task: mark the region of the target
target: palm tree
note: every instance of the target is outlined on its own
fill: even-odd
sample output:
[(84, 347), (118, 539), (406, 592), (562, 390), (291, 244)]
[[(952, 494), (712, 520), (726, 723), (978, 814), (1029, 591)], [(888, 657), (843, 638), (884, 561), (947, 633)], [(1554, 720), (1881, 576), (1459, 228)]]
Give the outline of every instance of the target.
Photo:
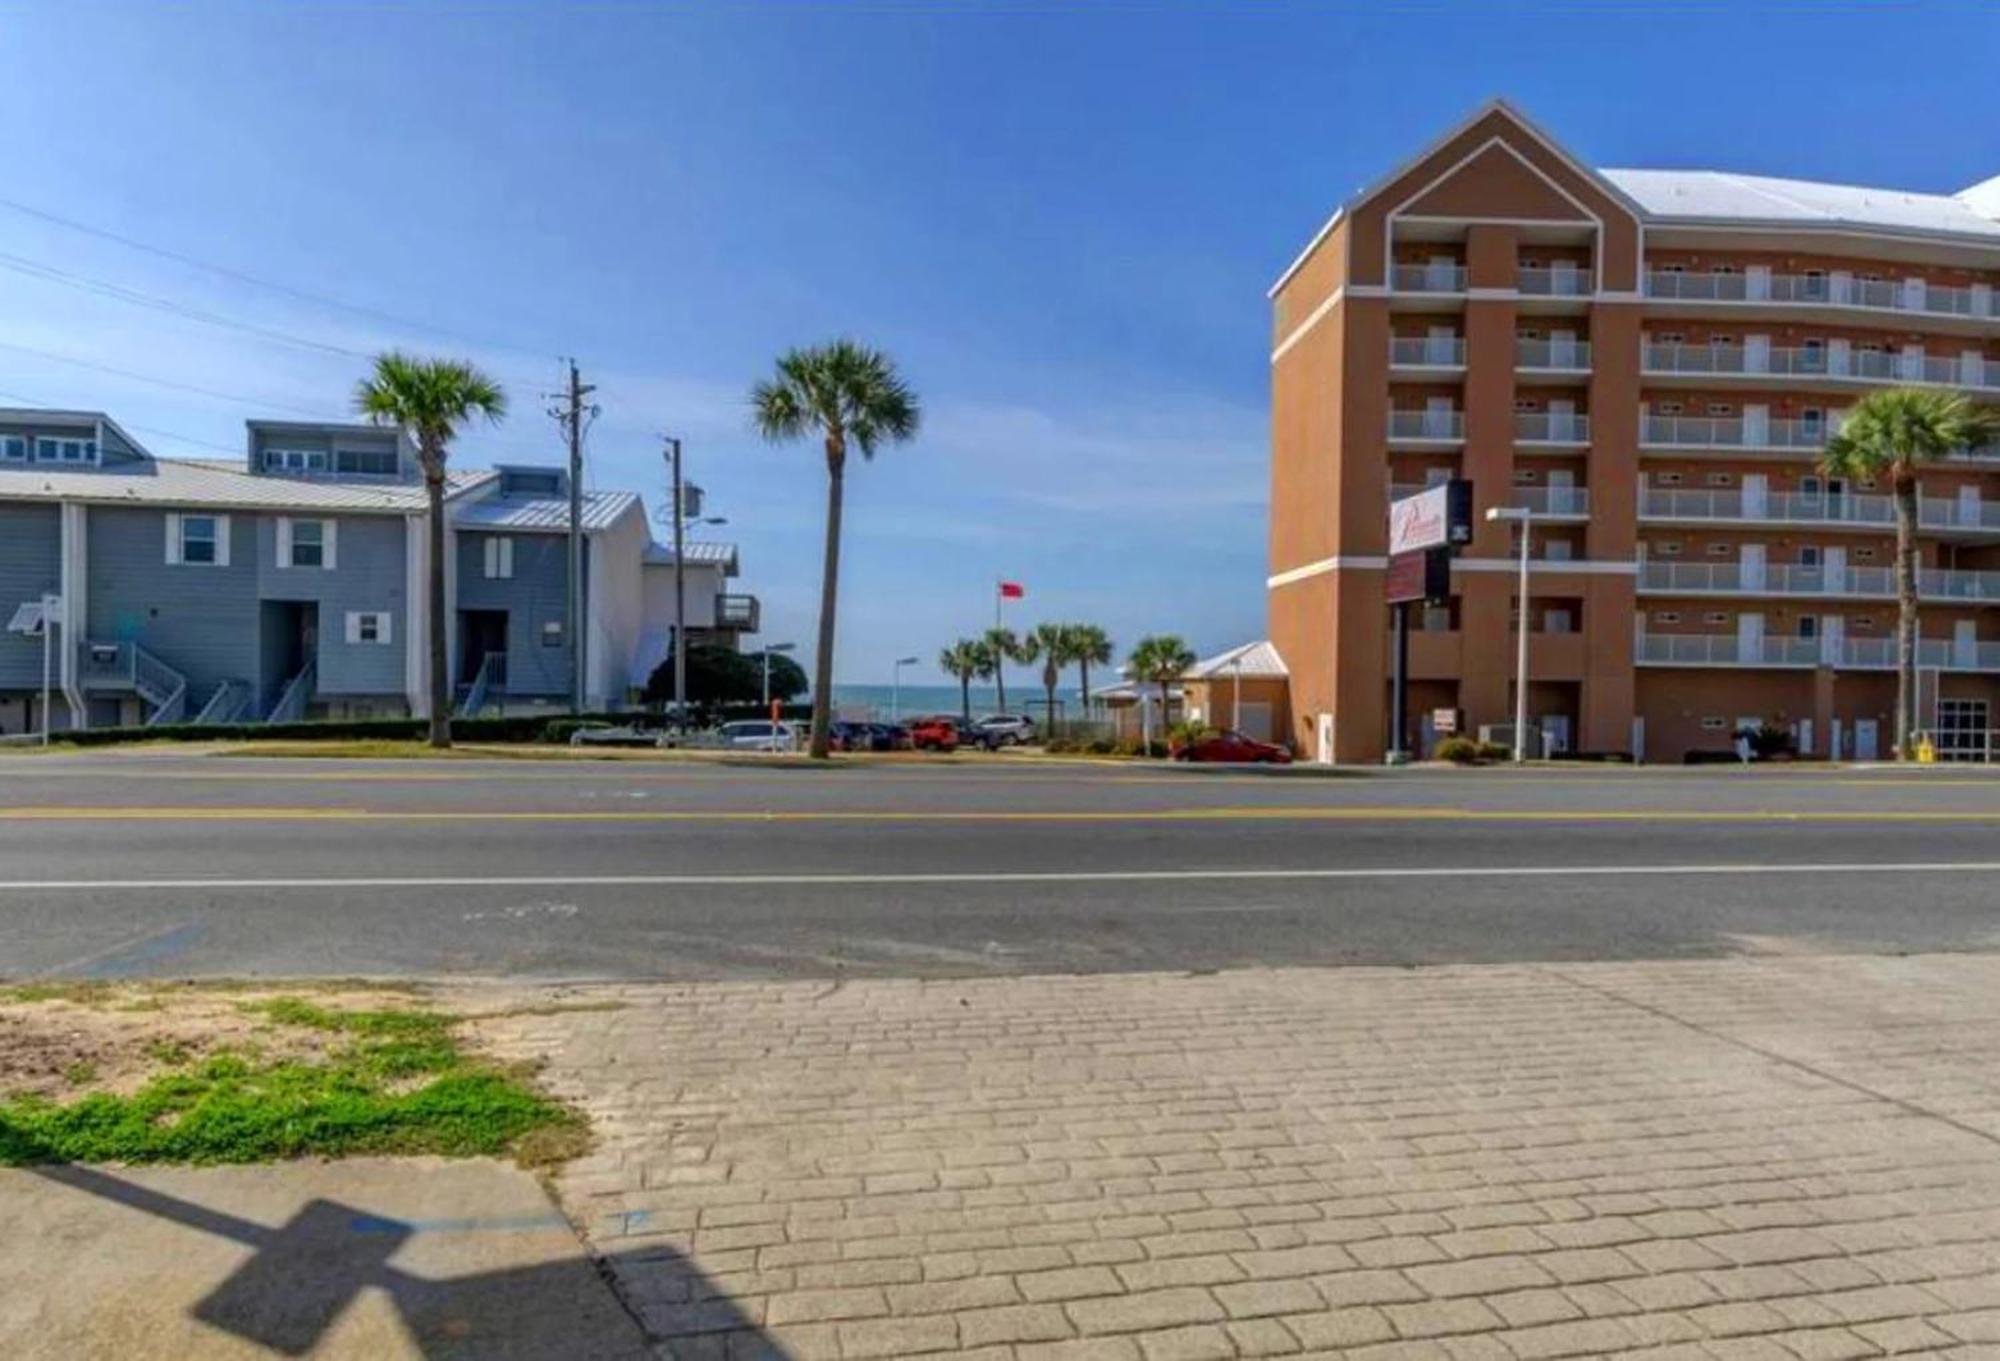
[(881, 442), (904, 442), (914, 437), (921, 423), (918, 401), (885, 353), (844, 338), (819, 347), (789, 350), (777, 360), (775, 376), (757, 383), (750, 394), (755, 424), (765, 439), (776, 443), (818, 434), (822, 441), (828, 476), (822, 588), (813, 691), (810, 756), (825, 760), (830, 752), (829, 731), (845, 467), (850, 444), (870, 460)]
[(1892, 388), (1868, 394), (1849, 409), (1839, 429), (1829, 436), (1819, 464), (1828, 475), (1857, 479), (1890, 479), (1896, 518), (1896, 587), (1898, 599), (1898, 667), (1895, 742), (1898, 759), (1911, 759), (1916, 698), (1914, 681), (1918, 643), (1918, 574), (1919, 468), (1946, 457), (1954, 451), (1983, 443), (2000, 432), (2000, 423), (1990, 409), (1976, 407), (1964, 394), (1932, 389)]
[(1071, 659), (1080, 666), (1082, 704), (1087, 715), (1090, 695), (1089, 679), (1091, 665), (1110, 665), (1114, 655), (1113, 642), (1102, 627), (1089, 624), (1071, 625), (1075, 647)]
[(1170, 683), (1179, 678), (1196, 663), (1197, 656), (1178, 635), (1152, 635), (1140, 639), (1127, 659), (1134, 681), (1155, 683), (1159, 686), (1161, 702), (1161, 723), (1164, 731), (1170, 711)]
[(1012, 629), (996, 627), (985, 631), (980, 640), (988, 651), (992, 667), (990, 674), (997, 684), (997, 712), (1007, 714), (1004, 667), (1008, 661), (1024, 662), (1021, 640)]
[(451, 360), (423, 359), (392, 350), (377, 357), (373, 375), (356, 385), (355, 407), (374, 424), (398, 427), (416, 446), (428, 494), (428, 627), (430, 690), (429, 741), (433, 748), (450, 747), (450, 691), (447, 655), (445, 532), (444, 494), (450, 443), (474, 415), (496, 423), (505, 416), (506, 397), (497, 383), (468, 362)]
[(1037, 625), (1021, 643), (1021, 661), (1029, 663), (1041, 661), (1041, 677), (1045, 692), (1047, 729), (1050, 737), (1056, 736), (1056, 709), (1055, 692), (1062, 671), (1076, 656), (1075, 625), (1045, 622)]
[(937, 662), (941, 670), (957, 678), (961, 684), (962, 716), (968, 724), (971, 720), (969, 689), (971, 679), (989, 674), (987, 649), (979, 639), (960, 639), (941, 650)]

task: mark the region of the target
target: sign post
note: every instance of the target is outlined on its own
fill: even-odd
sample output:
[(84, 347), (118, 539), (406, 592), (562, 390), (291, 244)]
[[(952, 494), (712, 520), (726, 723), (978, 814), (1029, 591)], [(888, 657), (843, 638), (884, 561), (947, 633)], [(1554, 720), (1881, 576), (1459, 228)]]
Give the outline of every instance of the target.
[(1391, 734), (1386, 757), (1388, 764), (1402, 764), (1411, 758), (1407, 749), (1409, 608), (1413, 602), (1444, 602), (1450, 594), (1450, 559), (1456, 550), (1472, 540), (1471, 483), (1466, 479), (1453, 479), (1391, 503), (1385, 599), (1393, 608), (1393, 643), (1391, 669)]

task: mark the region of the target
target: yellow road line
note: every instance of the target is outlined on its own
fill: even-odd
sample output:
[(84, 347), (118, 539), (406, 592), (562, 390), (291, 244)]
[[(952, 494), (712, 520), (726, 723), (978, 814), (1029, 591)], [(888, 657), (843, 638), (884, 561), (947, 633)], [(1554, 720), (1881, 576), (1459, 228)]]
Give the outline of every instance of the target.
[(912, 823), (1120, 823), (1238, 821), (1427, 821), (1580, 823), (1695, 822), (1890, 823), (2000, 822), (2000, 810), (1959, 811), (1949, 810), (1877, 811), (1851, 810), (1521, 810), (1379, 806), (1313, 807), (1219, 807), (1140, 810), (669, 810), (647, 811), (366, 809), (294, 807), (38, 807), (0, 808), (0, 825), (10, 822), (129, 822), (144, 821), (522, 823), (526, 822), (637, 823), (907, 822)]

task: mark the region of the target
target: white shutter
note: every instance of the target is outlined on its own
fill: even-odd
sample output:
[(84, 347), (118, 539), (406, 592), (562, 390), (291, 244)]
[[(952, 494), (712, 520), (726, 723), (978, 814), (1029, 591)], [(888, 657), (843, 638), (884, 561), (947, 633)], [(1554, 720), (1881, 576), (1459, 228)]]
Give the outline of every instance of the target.
[(278, 567), (287, 568), (293, 566), (292, 545), (293, 541), (292, 522), (289, 517), (278, 517), (276, 521), (276, 559)]
[(179, 565), (182, 561), (181, 524), (181, 514), (169, 511), (165, 517), (165, 562), (169, 565)]
[(322, 565), (325, 570), (335, 570), (337, 563), (337, 521), (330, 518), (322, 521)]
[(393, 616), (390, 612), (384, 611), (377, 615), (378, 642), (387, 646), (393, 642)]
[(501, 541), (497, 536), (487, 536), (483, 543), (483, 574), (489, 580), (499, 577), (499, 549)]
[(344, 641), (350, 645), (359, 643), (361, 628), (360, 622), (362, 617), (361, 612), (347, 611), (344, 617)]
[(215, 566), (227, 568), (230, 564), (230, 516), (215, 516), (214, 521), (216, 537)]
[(501, 540), (501, 574), (504, 578), (512, 580), (514, 574), (514, 558), (513, 547), (514, 541), (510, 536)]

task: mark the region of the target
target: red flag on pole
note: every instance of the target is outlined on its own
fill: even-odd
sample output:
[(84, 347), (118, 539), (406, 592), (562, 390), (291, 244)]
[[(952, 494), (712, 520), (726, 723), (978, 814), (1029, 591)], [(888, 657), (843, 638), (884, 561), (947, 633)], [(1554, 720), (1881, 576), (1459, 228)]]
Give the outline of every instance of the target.
[(1020, 599), (1025, 597), (1025, 589), (1022, 584), (1008, 581), (1002, 581), (998, 583), (999, 596), (1003, 599)]

